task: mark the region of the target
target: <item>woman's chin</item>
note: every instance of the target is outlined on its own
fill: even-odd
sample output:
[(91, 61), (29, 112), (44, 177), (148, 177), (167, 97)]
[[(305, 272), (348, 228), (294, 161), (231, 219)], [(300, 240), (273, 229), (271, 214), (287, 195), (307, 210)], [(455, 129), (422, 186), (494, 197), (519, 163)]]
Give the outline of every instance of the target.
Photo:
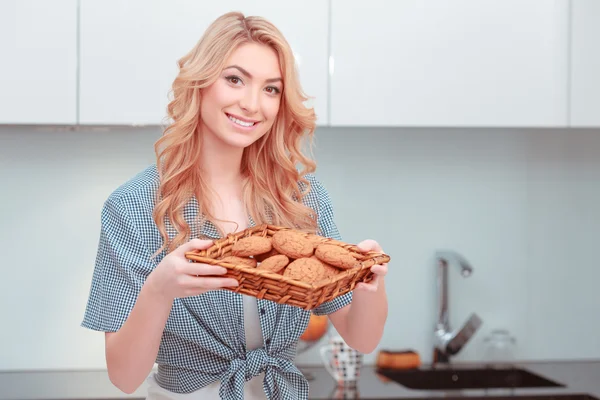
[(242, 148), (242, 149), (248, 147), (257, 141), (262, 135), (259, 136), (255, 135), (245, 135), (233, 134), (223, 138), (223, 140), (227, 145), (231, 147)]
[(253, 144), (256, 140), (254, 139), (249, 138), (245, 137), (247, 138), (228, 138), (224, 141), (227, 146), (233, 148), (244, 149), (248, 147)]

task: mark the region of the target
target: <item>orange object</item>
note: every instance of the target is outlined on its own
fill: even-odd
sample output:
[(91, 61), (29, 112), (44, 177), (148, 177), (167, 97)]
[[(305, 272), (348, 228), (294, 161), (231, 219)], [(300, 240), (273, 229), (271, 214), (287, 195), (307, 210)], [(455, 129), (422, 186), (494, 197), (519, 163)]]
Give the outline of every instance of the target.
[(378, 368), (393, 369), (410, 369), (419, 368), (421, 365), (421, 360), (419, 355), (416, 351), (410, 350), (394, 351), (386, 350), (382, 350), (378, 352), (376, 364)]
[(311, 314), (308, 326), (302, 335), (301, 334), (300, 340), (308, 342), (316, 341), (323, 337), (326, 333), (328, 328), (328, 317), (325, 315), (318, 316), (318, 315)]

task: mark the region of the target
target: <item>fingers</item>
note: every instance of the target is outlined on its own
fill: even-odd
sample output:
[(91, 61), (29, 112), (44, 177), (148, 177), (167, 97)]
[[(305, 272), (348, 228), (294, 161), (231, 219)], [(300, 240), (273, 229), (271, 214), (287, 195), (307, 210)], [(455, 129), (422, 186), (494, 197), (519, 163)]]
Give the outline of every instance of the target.
[(376, 241), (371, 239), (367, 239), (359, 243), (357, 246), (359, 249), (365, 252), (372, 251), (381, 252), (383, 251), (380, 245)]
[(356, 285), (355, 289), (359, 291), (370, 292), (377, 292), (379, 286), (379, 282), (384, 279), (383, 277), (387, 274), (388, 270), (387, 262), (383, 264), (379, 264), (373, 265), (370, 269), (374, 274), (373, 280), (369, 283), (361, 282)]
[(216, 275), (222, 275), (226, 273), (227, 269), (221, 266), (202, 263), (190, 262), (181, 263), (180, 272), (187, 275), (197, 276)]
[(370, 284), (362, 282), (361, 282), (356, 285), (355, 289), (359, 291), (372, 292), (377, 292), (378, 288), (378, 285), (376, 284)]
[(205, 277), (186, 276), (182, 280), (181, 285), (188, 289), (197, 289), (199, 288), (203, 289), (212, 290), (221, 288), (226, 287), (235, 287), (239, 285), (238, 281), (232, 278)]
[(175, 251), (179, 254), (183, 255), (186, 252), (194, 250), (204, 250), (210, 247), (214, 242), (213, 240), (204, 240), (195, 238), (179, 246)]
[(370, 270), (375, 274), (379, 275), (380, 276), (384, 276), (387, 274), (388, 270), (387, 262), (383, 264), (377, 264), (372, 266)]

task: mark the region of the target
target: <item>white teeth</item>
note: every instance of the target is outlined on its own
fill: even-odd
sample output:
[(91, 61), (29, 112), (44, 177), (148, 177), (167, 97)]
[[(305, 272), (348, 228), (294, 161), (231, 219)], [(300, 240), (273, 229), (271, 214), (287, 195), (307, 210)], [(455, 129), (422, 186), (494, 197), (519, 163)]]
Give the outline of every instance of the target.
[(235, 123), (241, 126), (248, 127), (250, 127), (254, 125), (256, 123), (252, 122), (246, 122), (235, 118), (230, 115), (228, 115), (228, 118)]

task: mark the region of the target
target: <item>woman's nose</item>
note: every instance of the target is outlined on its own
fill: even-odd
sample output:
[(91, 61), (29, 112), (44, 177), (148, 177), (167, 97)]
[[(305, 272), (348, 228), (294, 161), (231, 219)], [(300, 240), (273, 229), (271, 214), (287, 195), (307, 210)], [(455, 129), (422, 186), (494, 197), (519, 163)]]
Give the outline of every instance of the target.
[(251, 88), (248, 88), (240, 102), (240, 107), (245, 111), (250, 114), (254, 114), (258, 111), (259, 103), (259, 91)]

